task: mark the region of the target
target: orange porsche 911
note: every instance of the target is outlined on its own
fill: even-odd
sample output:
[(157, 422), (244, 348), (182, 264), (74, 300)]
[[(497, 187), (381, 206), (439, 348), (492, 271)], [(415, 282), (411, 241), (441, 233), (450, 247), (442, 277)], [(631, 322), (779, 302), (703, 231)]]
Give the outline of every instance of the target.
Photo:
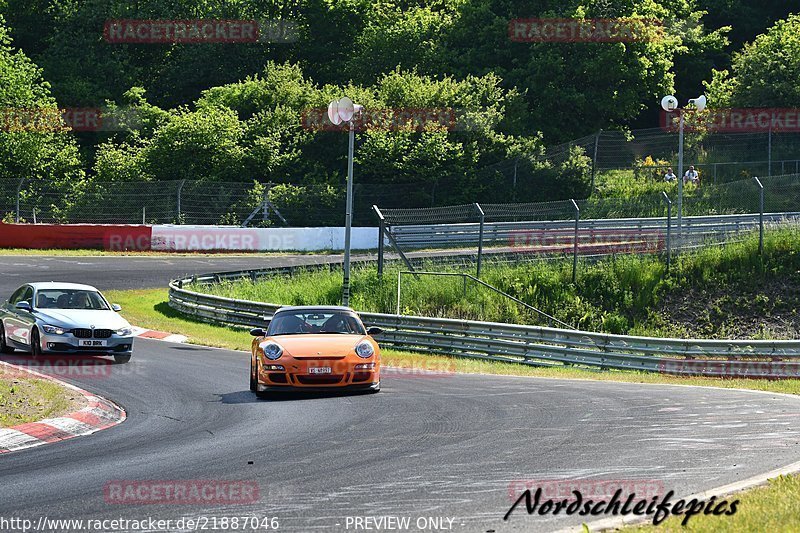
[(380, 388), (380, 353), (378, 343), (371, 337), (382, 332), (380, 328), (372, 327), (367, 330), (356, 312), (347, 307), (321, 306), (305, 307), (282, 307), (273, 316), (266, 331), (261, 328), (250, 330), (253, 336), (250, 377), (250, 390), (261, 396), (270, 391), (347, 389), (378, 392)]

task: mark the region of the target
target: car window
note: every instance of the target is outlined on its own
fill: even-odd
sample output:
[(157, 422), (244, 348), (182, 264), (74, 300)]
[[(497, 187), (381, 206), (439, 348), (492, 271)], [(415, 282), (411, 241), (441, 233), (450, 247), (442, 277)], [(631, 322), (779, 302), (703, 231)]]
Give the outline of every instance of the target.
[(109, 308), (104, 298), (96, 291), (77, 289), (42, 289), (37, 292), (36, 303), (36, 307), (40, 309), (64, 309), (87, 310), (108, 310)]
[(343, 311), (307, 311), (277, 313), (270, 323), (267, 334), (271, 336), (278, 335), (307, 334), (316, 334), (320, 333), (329, 334), (366, 334), (364, 327), (359, 318), (351, 312)]
[(20, 301), (24, 301), (28, 302), (32, 307), (33, 303), (33, 291), (31, 287), (26, 287), (26, 289), (22, 296), (22, 297)]
[(27, 287), (28, 286), (23, 286), (19, 288), (14, 292), (9, 300), (9, 303), (13, 305), (19, 302), (20, 301), (22, 301), (24, 293)]

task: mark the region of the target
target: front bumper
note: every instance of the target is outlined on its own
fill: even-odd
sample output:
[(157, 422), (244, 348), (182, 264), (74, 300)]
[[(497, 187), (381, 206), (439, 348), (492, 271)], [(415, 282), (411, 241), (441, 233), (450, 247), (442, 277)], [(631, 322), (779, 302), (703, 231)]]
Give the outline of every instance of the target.
[[(132, 336), (123, 337), (114, 335), (106, 339), (85, 339), (77, 338), (70, 334), (63, 335), (47, 334), (42, 332), (40, 335), (41, 347), (42, 353), (55, 354), (96, 354), (109, 355), (130, 353), (133, 349), (134, 337)], [(90, 343), (94, 344), (90, 346), (84, 345)]]
[[(292, 358), (266, 362), (266, 365), (282, 365), (283, 370), (264, 369), (262, 365), (258, 378), (258, 391), (293, 390), (373, 390), (379, 388), (380, 376), (380, 362), (373, 359), (346, 359), (332, 360), (298, 359)], [(324, 366), (329, 369), (329, 373), (314, 373), (313, 370)], [(364, 368), (364, 365), (372, 365), (372, 368)]]

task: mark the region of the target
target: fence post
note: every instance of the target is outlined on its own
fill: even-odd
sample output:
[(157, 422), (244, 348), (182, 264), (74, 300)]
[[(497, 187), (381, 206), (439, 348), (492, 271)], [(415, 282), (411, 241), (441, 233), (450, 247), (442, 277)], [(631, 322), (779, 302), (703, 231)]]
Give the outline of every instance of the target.
[(671, 213), (672, 203), (665, 191), (662, 191), (663, 198), (667, 205), (667, 217), (666, 240), (666, 265), (667, 271), (669, 274), (671, 263)]
[(177, 224), (181, 224), (181, 200), (182, 190), (184, 186), (186, 180), (182, 179), (178, 187), (177, 194)]
[(714, 171), (713, 184), (716, 185), (717, 183), (717, 167), (718, 167), (717, 163), (714, 163)]
[(146, 206), (143, 206), (142, 209), (142, 225), (146, 225)]
[(754, 177), (755, 182), (759, 188), (759, 256), (763, 255), (763, 248), (764, 226), (764, 188), (758, 177)]
[(20, 181), (17, 188), (16, 193), (16, 203), (15, 220), (16, 224), (20, 222), (20, 200), (21, 190), (25, 181), (24, 176)]
[(768, 132), (768, 176), (772, 176), (772, 119), (770, 122)]
[(591, 188), (589, 194), (590, 197), (593, 193), (595, 185), (595, 180), (597, 160), (599, 142), (602, 131), (601, 128), (596, 135), (595, 139), (594, 150), (592, 161), (591, 180)]
[(378, 242), (378, 258), (377, 262), (378, 274), (379, 279), (382, 279), (384, 268), (384, 243), (385, 223), (385, 219), (377, 205), (373, 205), (372, 207), (379, 219)]
[(479, 235), (478, 245), (477, 268), (477, 273), (476, 277), (480, 279), (482, 260), (483, 246), (484, 228), (485, 216), (484, 212), (477, 202), (474, 204), (478, 212), (480, 218)]
[(576, 281), (577, 264), (578, 256), (578, 238), (579, 226), (580, 210), (577, 204), (574, 199), (570, 199), (575, 210), (574, 242), (573, 249), (573, 258), (572, 281), (573, 285)]

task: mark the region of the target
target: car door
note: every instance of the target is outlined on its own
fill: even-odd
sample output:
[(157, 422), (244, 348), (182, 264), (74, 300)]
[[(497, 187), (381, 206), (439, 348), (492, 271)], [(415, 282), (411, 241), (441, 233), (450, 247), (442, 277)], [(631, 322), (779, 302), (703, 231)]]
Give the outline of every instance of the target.
[(29, 337), (31, 328), (35, 321), (33, 314), (16, 308), (16, 304), (22, 301), (27, 301), (31, 306), (33, 301), (33, 288), (27, 285), (17, 290), (12, 296), (7, 305), (5, 310), (7, 314), (4, 318), (4, 328), (7, 339), (26, 345), (29, 345)]

